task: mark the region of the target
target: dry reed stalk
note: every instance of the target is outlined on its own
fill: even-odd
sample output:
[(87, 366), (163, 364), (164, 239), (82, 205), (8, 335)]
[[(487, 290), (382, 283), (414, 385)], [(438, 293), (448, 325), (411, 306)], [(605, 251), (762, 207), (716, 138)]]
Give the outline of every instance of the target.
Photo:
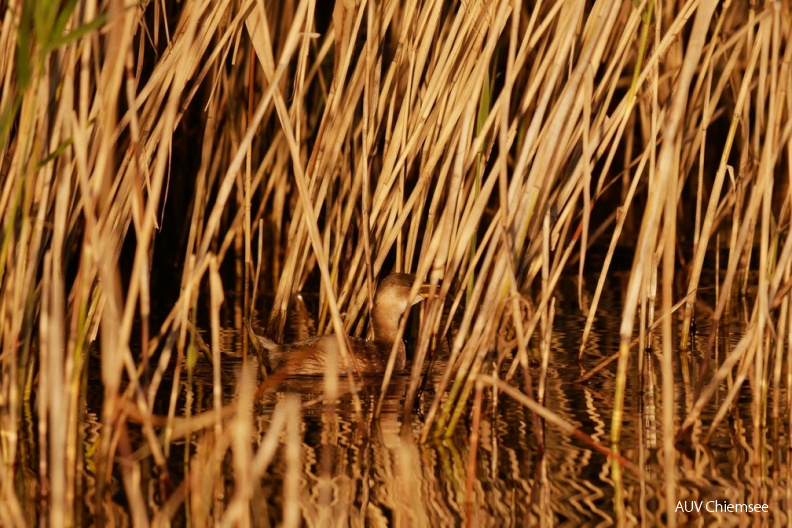
[[(347, 372), (350, 389), (356, 402), (356, 406), (360, 415), (360, 404), (357, 398), (357, 391), (352, 374), (353, 366), (345, 336), (347, 331), (341, 320), (339, 310), (333, 292), (333, 285), (327, 263), (323, 257), (322, 244), (308, 189), (302, 169), (298, 145), (288, 123), (288, 118), (286, 114), (285, 103), (279, 91), (274, 91), (274, 100), (285, 133), (295, 172), (295, 179), (307, 221), (308, 231), (321, 274), (325, 294), (327, 295), (333, 323), (342, 360)], [(265, 72), (270, 83), (275, 86), (277, 82), (276, 73), (267, 70), (267, 65), (273, 62), (271, 54), (260, 59), (265, 67)], [(268, 33), (265, 29), (261, 34), (264, 44), (258, 47), (263, 50), (259, 55), (271, 49)], [(258, 27), (263, 28), (267, 27), (265, 11), (261, 7), (258, 13), (260, 20)], [(293, 30), (302, 25), (301, 16), (297, 15), (293, 26)], [(294, 30), (287, 39), (287, 43), (297, 38)], [(251, 30), (249, 26), (254, 42), (259, 34), (255, 29)], [(327, 379), (326, 383), (335, 385), (336, 381)], [(253, 132), (256, 127), (251, 127), (248, 132)]]
[[(451, 318), (467, 302), (421, 436), (435, 426), (447, 435), (470, 409), (467, 400), (492, 355), (512, 360), (507, 380), (522, 366), (526, 393), (534, 389), (528, 351), (535, 335), (543, 354), (536, 399), (545, 404), (544, 373), (551, 365), (552, 305), (557, 285), (576, 257), (580, 304), (594, 238), (614, 226), (588, 313), (579, 355), (585, 350), (618, 246), (635, 239), (634, 222), (641, 221), (623, 314), (612, 439), (618, 442), (636, 308), (642, 306), (639, 333), (651, 343), (655, 326), (662, 324), (664, 443), (668, 509), (674, 497), (673, 437), (687, 432), (718, 387), (737, 374), (726, 401), (734, 401), (751, 375), (755, 457), (762, 451), (767, 414), (781, 421), (780, 396), (769, 410), (764, 400), (791, 387), (782, 374), (792, 240), (784, 230), (791, 216), (782, 172), (792, 151), (789, 76), (791, 23), (783, 1), (751, 9), (744, 21), (741, 2), (610, 2), (462, 3), (448, 9), (441, 1), (337, 3), (326, 31), (313, 1), (270, 2), (266, 0), (155, 2), (133, 8), (123, 1), (67, 3), (10, 1), (0, 28), (0, 72), (0, 107), (0, 341), (3, 461), (13, 465), (20, 449), (18, 423), (33, 393), (38, 397), (40, 479), (49, 481), (50, 515), (66, 511), (78, 485), (78, 425), (90, 348), (99, 337), (103, 398), (101, 443), (97, 460), (100, 491), (116, 467), (114, 452), (125, 440), (127, 415), (142, 425), (145, 452), (164, 470), (172, 441), (192, 428), (175, 417), (183, 364), (192, 369), (197, 339), (188, 322), (199, 317), (209, 277), (215, 390), (220, 385), (219, 269), (236, 269), (245, 303), (235, 320), (255, 314), (260, 277), (278, 282), (267, 331), (280, 340), (290, 297), (320, 279), (319, 329), (335, 331), (359, 414), (363, 414), (343, 335), (363, 333), (377, 279), (393, 270), (416, 272), (437, 294), (425, 310), (408, 387), (403, 423), (408, 428), (431, 341), (452, 327), (441, 322), (443, 304), (451, 297)], [(729, 256), (723, 283), (717, 275), (712, 343), (735, 289), (749, 289), (752, 266), (760, 271), (746, 339), (707, 379), (708, 349), (701, 391), (679, 432), (673, 428), (674, 309), (685, 301), (681, 348), (685, 349), (706, 260), (714, 243), (716, 264), (722, 231), (729, 230)], [(151, 331), (158, 235), (169, 218), (164, 207), (184, 197), (168, 195), (169, 182), (186, 179), (179, 164), (181, 132), (198, 128), (201, 138), (185, 221), (180, 293), (158, 331)], [(216, 401), (214, 449), (200, 439), (192, 465), (225, 453), (222, 402)], [(196, 523), (221, 513), (202, 499), (192, 472), (185, 496)], [(684, 298), (672, 289), (678, 250), (691, 263)], [(165, 424), (150, 411), (171, 372), (174, 380)], [(291, 480), (284, 515), (290, 525), (299, 522), (299, 490)], [(289, 430), (291, 479), (297, 479), (298, 431)], [(16, 501), (0, 508), (0, 521), (19, 524)], [(324, 386), (328, 402), (340, 395), (332, 368)], [(256, 486), (225, 512), (233, 520)], [(730, 124), (725, 140), (708, 129), (727, 120)], [(506, 350), (491, 350), (508, 331), (514, 338)], [(125, 483), (134, 487), (134, 465), (124, 466)], [(130, 265), (120, 262), (124, 244), (132, 248)], [(259, 237), (255, 273), (250, 244)], [(653, 318), (657, 285), (662, 316)], [(391, 374), (381, 384), (379, 411)], [(708, 435), (728, 411), (723, 405)]]
[(476, 465), (479, 440), (479, 430), (481, 426), (481, 412), (483, 389), (483, 381), (477, 380), (475, 386), (475, 392), (472, 417), (472, 430), (470, 436), (470, 449), (467, 466), (466, 489), (465, 498), (467, 526), (474, 526), (474, 513), (473, 509), (474, 501), (474, 487), (476, 480)]
[[(687, 102), (687, 90), (698, 63), (698, 59), (706, 39), (706, 34), (716, 3), (709, 0), (697, 9), (691, 39), (677, 84), (675, 95), (672, 101), (664, 132), (664, 139), (658, 159), (658, 171), (661, 175), (659, 181), (655, 182), (642, 223), (641, 231), (636, 246), (636, 255), (626, 293), (625, 306), (620, 331), (620, 353), (617, 378), (616, 401), (612, 421), (611, 440), (614, 444), (619, 442), (622, 418), (622, 406), (627, 365), (629, 354), (629, 342), (631, 338), (640, 288), (645, 277), (645, 270), (649, 256), (655, 252), (657, 231), (662, 217), (661, 208), (663, 199), (668, 195), (675, 200), (676, 192), (677, 167), (674, 162), (676, 138)], [(673, 194), (667, 192), (670, 180), (674, 179)], [(669, 281), (666, 288), (670, 288), (671, 276), (666, 279), (664, 274), (664, 281)], [(666, 301), (663, 297), (670, 311), (671, 298)], [(665, 372), (663, 377), (670, 376), (672, 372)], [(670, 294), (672, 290), (664, 288), (664, 292)]]
[(4, 526), (14, 527), (14, 528), (26, 526), (25, 519), (16, 492), (9, 484), (12, 480), (11, 475), (8, 474), (8, 470), (4, 469), (6, 472), (0, 480), (0, 495), (3, 499), (0, 503), (0, 521), (2, 521)]
[(233, 459), (233, 468), (235, 481), (234, 494), (225, 513), (223, 520), (223, 526), (232, 526), (249, 527), (251, 523), (249, 512), (249, 504), (253, 495), (250, 463), (253, 458), (253, 453), (250, 442), (252, 435), (253, 407), (254, 384), (250, 370), (244, 367), (240, 373), (236, 414), (231, 427)]
[(222, 409), (223, 405), (222, 398), (221, 362), (219, 310), (224, 298), (222, 282), (218, 272), (218, 266), (217, 261), (214, 255), (210, 255), (209, 259), (210, 285), (210, 294), (211, 306), (210, 311), (211, 323), (210, 321), (212, 348), (213, 352), (212, 356), (213, 362), (212, 368), (213, 376), (213, 404), (215, 411), (215, 415), (214, 434), (219, 438), (222, 434)]
[[(746, 99), (759, 51), (761, 49), (758, 45), (753, 48), (750, 61), (743, 80), (737, 100), (736, 108), (719, 166), (715, 181), (711, 190), (710, 198), (702, 227), (703, 241), (700, 240), (698, 245), (690, 281), (689, 294), (696, 290), (703, 265), (707, 246), (706, 242), (711, 232), (715, 213), (726, 172), (726, 166), (732, 142), (736, 133), (740, 118), (742, 107)], [(687, 345), (688, 333), (687, 329), (690, 325), (695, 297), (687, 301), (685, 316), (685, 321), (682, 328), (682, 340), (681, 345), (684, 349)]]

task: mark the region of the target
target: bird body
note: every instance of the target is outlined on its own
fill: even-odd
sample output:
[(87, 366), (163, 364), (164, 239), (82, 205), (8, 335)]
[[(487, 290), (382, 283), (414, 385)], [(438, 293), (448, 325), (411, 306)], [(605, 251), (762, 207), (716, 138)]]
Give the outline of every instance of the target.
[[(390, 354), (397, 337), (400, 318), (413, 305), (421, 301), (428, 291), (424, 285), (415, 297), (409, 296), (415, 279), (413, 275), (397, 273), (388, 276), (382, 281), (375, 295), (372, 319), (373, 339), (348, 338), (349, 347), (353, 358), (353, 368), (365, 375), (377, 375), (385, 372)], [(330, 361), (337, 361), (340, 357), (337, 338), (333, 334), (314, 337), (290, 344), (279, 344), (266, 337), (256, 335), (249, 327), (254, 343), (260, 351), (260, 362), (272, 372), (283, 372), (291, 375), (324, 376)], [(406, 350), (403, 342), (398, 341), (394, 371), (399, 372), (405, 369), (406, 363)]]
[[(275, 372), (285, 370), (290, 374), (319, 376), (326, 372), (330, 361), (340, 358), (336, 336), (331, 334), (311, 338), (294, 343), (281, 345), (261, 336), (257, 336), (259, 343), (267, 352), (264, 362), (268, 365), (268, 370)], [(355, 368), (364, 374), (380, 374), (385, 372), (390, 352), (390, 345), (359, 338), (349, 338), (350, 349), (355, 362)], [(406, 351), (403, 343), (399, 343), (394, 370), (399, 373), (406, 367)]]

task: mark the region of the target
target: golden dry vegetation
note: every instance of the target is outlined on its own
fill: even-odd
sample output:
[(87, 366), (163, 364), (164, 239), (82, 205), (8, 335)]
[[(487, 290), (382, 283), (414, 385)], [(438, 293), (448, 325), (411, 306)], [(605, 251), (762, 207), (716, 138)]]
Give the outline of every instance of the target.
[[(119, 471), (133, 524), (164, 523), (187, 501), (194, 522), (246, 523), (253, 490), (281, 442), (290, 467), (299, 469), (299, 433), (288, 419), (300, 406), (288, 397), (273, 413), (268, 432), (255, 451), (247, 442), (255, 392), (252, 379), (240, 380), (238, 402), (222, 407), (219, 306), (233, 289), (244, 294), (236, 324), (262, 309), (262, 292), (274, 291), (271, 311), (258, 317), (272, 337), (280, 339), (290, 299), (307, 285), (320, 285), (318, 330), (363, 335), (377, 280), (393, 270), (412, 272), (434, 288), (425, 306), (405, 396), (404, 418), (409, 421), (433, 341), (451, 339), (450, 355), (426, 414), (419, 440), (455, 430), (461, 417), (473, 416), (472, 464), (484, 390), (517, 398), (550, 427), (559, 427), (612, 457), (614, 474), (636, 468), (619, 454), (627, 367), (653, 339), (662, 360), (662, 442), (666, 513), (674, 522), (675, 441), (704, 441), (740, 394), (749, 390), (754, 404), (752, 448), (757, 460), (790, 422), (792, 239), (790, 231), (792, 156), (792, 5), (789, 1), (707, 0), (370, 1), (338, 0), (332, 5), (305, 0), (6, 1), (0, 28), (0, 417), (2, 465), (0, 525), (20, 527), (33, 520), (24, 492), (42, 493), (42, 512), (71, 525), (79, 482), (86, 392), (101, 391), (101, 432), (90, 461), (100, 484)], [(634, 250), (623, 303), (619, 353), (613, 357), (617, 379), (608, 445), (601, 445), (543, 407), (556, 286), (563, 276), (576, 280), (584, 326), (579, 353), (582, 358), (617, 246)], [(748, 329), (730, 353), (707, 369), (686, 416), (674, 415), (674, 372), (685, 353), (701, 275), (717, 262), (718, 293), (706, 326), (714, 337), (735, 295), (748, 291), (751, 305)], [(130, 455), (127, 424), (134, 425), (155, 467), (165, 471), (172, 441), (199, 430), (214, 436), (192, 458), (196, 468), (231, 453), (235, 494), (221, 511), (193, 475), (155, 509), (139, 489), (140, 460)], [(201, 360), (194, 325), (199, 313), (207, 313), (215, 380), (214, 411), (197, 417), (176, 416), (178, 380)], [(322, 385), (328, 402), (350, 391), (360, 414), (360, 380), (345, 368)], [(299, 524), (296, 476), (284, 479), (283, 524)], [(702, 424), (700, 412), (718, 386), (731, 387), (715, 418)], [(157, 277), (175, 292), (160, 317), (151, 306), (163, 302)], [(20, 460), (36, 459), (35, 475), (20, 476)], [(24, 415), (34, 412), (35, 434), (20, 428)], [(89, 358), (95, 358), (101, 373), (88, 384)], [(167, 402), (167, 415), (152, 412), (156, 401)], [(391, 376), (382, 381), (379, 409)]]

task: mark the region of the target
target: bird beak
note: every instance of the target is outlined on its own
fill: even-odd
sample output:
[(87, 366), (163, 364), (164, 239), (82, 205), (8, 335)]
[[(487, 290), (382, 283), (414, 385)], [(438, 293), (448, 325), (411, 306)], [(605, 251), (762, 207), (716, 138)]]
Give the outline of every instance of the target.
[(431, 286), (430, 284), (423, 284), (420, 289), (419, 291), (419, 295), (423, 298), (427, 298), (430, 294)]
[(425, 299), (429, 296), (429, 290), (432, 286), (428, 284), (424, 284), (418, 291), (418, 293), (413, 300), (412, 304), (417, 304)]
[(414, 305), (419, 303), (429, 296), (430, 292), (431, 285), (427, 284), (423, 284), (418, 291), (416, 297), (412, 300), (411, 305)]

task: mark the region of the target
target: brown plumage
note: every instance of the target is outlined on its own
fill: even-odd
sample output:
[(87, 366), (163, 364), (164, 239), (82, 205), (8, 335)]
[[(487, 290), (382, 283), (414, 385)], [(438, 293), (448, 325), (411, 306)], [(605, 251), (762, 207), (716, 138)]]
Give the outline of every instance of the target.
[[(400, 317), (413, 305), (421, 301), (426, 294), (427, 289), (425, 285), (414, 298), (410, 298), (410, 292), (416, 277), (408, 274), (396, 273), (388, 276), (380, 283), (375, 296), (372, 314), (373, 340), (349, 337), (350, 350), (353, 354), (356, 367), (361, 374), (381, 374), (385, 371), (392, 346), (396, 340)], [(324, 335), (289, 344), (279, 344), (265, 337), (256, 335), (248, 325), (248, 330), (253, 338), (262, 364), (267, 365), (270, 372), (282, 372), (292, 375), (322, 375), (326, 372), (329, 361), (333, 358), (340, 360), (336, 335)], [(406, 366), (406, 351), (403, 342), (399, 342), (395, 365), (395, 372), (401, 372)]]

